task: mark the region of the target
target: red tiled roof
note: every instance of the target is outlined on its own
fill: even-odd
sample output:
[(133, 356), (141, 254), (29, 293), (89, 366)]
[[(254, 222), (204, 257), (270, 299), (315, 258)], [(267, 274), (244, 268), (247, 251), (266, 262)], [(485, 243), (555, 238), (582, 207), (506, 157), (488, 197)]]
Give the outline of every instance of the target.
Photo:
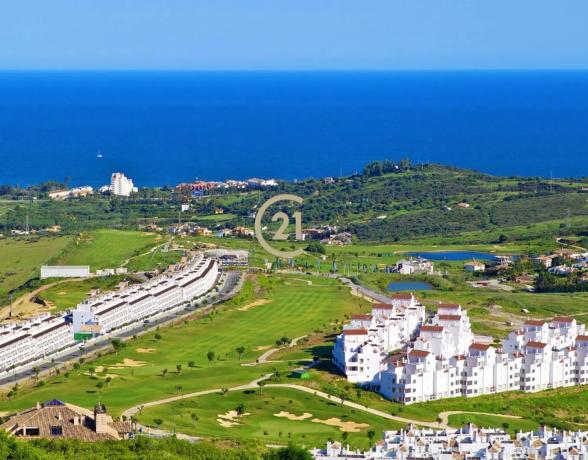
[(457, 315), (439, 315), (438, 318), (439, 320), (450, 321), (459, 321), (461, 318), (461, 316)]
[(571, 317), (567, 316), (555, 316), (552, 321), (554, 322), (567, 323), (571, 323), (575, 320)]
[(488, 344), (476, 343), (472, 343), (469, 348), (472, 349), (484, 351), (488, 350), (490, 347), (490, 345)]
[(343, 332), (344, 335), (367, 335), (368, 331), (365, 329), (344, 329)]
[(414, 349), (407, 353), (411, 356), (423, 357), (427, 357), (430, 353), (426, 351), (420, 350), (416, 350)]
[(379, 309), (392, 310), (394, 307), (392, 305), (386, 304), (373, 304), (372, 307), (374, 309)]
[(546, 347), (546, 344), (541, 342), (529, 341), (527, 344), (528, 347), (537, 348), (542, 349)]
[(579, 335), (576, 337), (576, 341), (588, 341), (588, 335)]
[(439, 309), (453, 309), (460, 308), (460, 305), (458, 304), (443, 303), (439, 303), (437, 307)]
[(397, 293), (392, 296), (393, 299), (406, 300), (410, 300), (413, 298), (413, 294), (411, 293)]
[(353, 314), (351, 317), (351, 319), (356, 320), (371, 320), (372, 318), (372, 316), (368, 314)]
[(444, 330), (443, 326), (426, 325), (421, 327), (421, 331), (442, 332)]
[(546, 323), (544, 321), (538, 320), (528, 320), (523, 324), (527, 325), (536, 326), (542, 326)]

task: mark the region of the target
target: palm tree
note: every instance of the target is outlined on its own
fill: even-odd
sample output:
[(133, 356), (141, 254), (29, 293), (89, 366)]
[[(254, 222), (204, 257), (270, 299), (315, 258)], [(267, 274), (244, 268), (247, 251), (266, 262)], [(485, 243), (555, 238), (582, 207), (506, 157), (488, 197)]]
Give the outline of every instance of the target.
[(106, 383), (109, 388), (110, 384), (110, 383), (112, 379), (109, 375), (105, 380)]
[(376, 433), (375, 432), (374, 430), (370, 430), (366, 433), (371, 445), (373, 442), (373, 438), (374, 438)]
[(157, 427), (159, 430), (159, 428), (163, 422), (164, 421), (160, 418), (157, 418), (153, 420)]
[(161, 372), (162, 377), (166, 377), (164, 376), (166, 375), (168, 371), (167, 369), (163, 369)]
[(182, 365), (181, 364), (177, 364), (176, 367), (177, 373), (178, 375), (181, 374)]
[(195, 366), (195, 361), (191, 360), (189, 361), (188, 362), (188, 367), (190, 368), (194, 368)]
[(100, 381), (100, 382), (97, 383), (96, 386), (98, 389), (98, 390), (100, 394), (104, 385), (104, 383)]
[(196, 426), (196, 422), (200, 419), (199, 418), (196, 413), (192, 412), (191, 414), (191, 418), (192, 420), (193, 426)]
[(261, 397), (263, 391), (263, 387), (264, 387), (266, 383), (263, 381), (258, 381), (257, 384), (259, 387), (259, 393)]
[(177, 393), (179, 394), (181, 391), (183, 387), (180, 385), (176, 385), (175, 388)]
[(214, 351), (210, 351), (207, 353), (207, 357), (209, 364), (209, 365), (214, 361), (215, 357), (215, 353)]

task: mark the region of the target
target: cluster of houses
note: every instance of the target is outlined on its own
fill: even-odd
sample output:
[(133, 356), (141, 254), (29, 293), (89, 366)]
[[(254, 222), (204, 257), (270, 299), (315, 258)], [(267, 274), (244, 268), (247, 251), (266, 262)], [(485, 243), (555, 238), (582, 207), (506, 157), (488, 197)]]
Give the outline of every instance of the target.
[(543, 427), (536, 432), (518, 432), (513, 436), (501, 429), (485, 429), (469, 424), (462, 428), (441, 430), (427, 429), (418, 429), (411, 425), (404, 429), (384, 432), (384, 437), (369, 451), (352, 450), (338, 442), (328, 442), (325, 449), (313, 449), (312, 454), (316, 460), (375, 460), (386, 459), (409, 460), (482, 460), (486, 459), (501, 460), (535, 459), (554, 460), (588, 460), (588, 432), (559, 430)]
[(169, 234), (184, 236), (191, 235), (202, 236), (229, 237), (253, 238), (255, 234), (252, 229), (242, 226), (236, 226), (232, 228), (219, 228), (212, 230), (206, 227), (190, 222), (185, 222), (187, 223), (169, 226), (167, 230)]
[[(111, 175), (110, 184), (100, 187), (99, 192), (119, 196), (127, 197), (139, 190), (134, 185), (132, 179), (126, 177), (124, 173), (116, 172)], [(63, 189), (50, 191), (48, 194), (49, 198), (58, 201), (62, 201), (67, 199), (84, 197), (93, 195), (95, 192), (92, 186), (81, 186), (68, 189)]]
[(47, 313), (20, 323), (11, 322), (0, 326), (0, 374), (50, 356), (62, 350), (75, 346), (81, 340), (87, 340), (98, 335), (105, 334), (153, 315), (180, 305), (202, 295), (214, 287), (219, 277), (219, 265), (217, 260), (199, 254), (190, 260), (182, 269), (160, 275), (144, 283), (128, 286), (124, 285), (118, 291), (101, 294), (84, 300), (74, 310), (59, 316), (52, 316)]
[(269, 179), (252, 178), (245, 180), (236, 180), (230, 179), (223, 181), (210, 181), (198, 180), (188, 183), (181, 183), (176, 186), (176, 191), (189, 191), (196, 195), (200, 195), (213, 190), (232, 189), (247, 189), (258, 188), (275, 187), (279, 185), (278, 181), (274, 179)]
[(562, 276), (566, 276), (572, 273), (588, 271), (588, 253), (575, 250), (568, 248), (563, 248), (546, 255), (542, 255), (532, 258), (531, 261), (541, 268), (546, 269), (551, 273)]
[(430, 261), (424, 258), (420, 257), (412, 257), (412, 258), (400, 260), (396, 263), (395, 267), (394, 272), (404, 275), (423, 274), (431, 275), (435, 273), (434, 270), (434, 264)]
[(459, 304), (438, 304), (437, 313), (426, 321), (424, 307), (410, 294), (397, 294), (388, 305), (374, 305), (370, 315), (354, 315), (337, 338), (332, 360), (351, 382), (378, 389), (381, 394), (388, 399), (407, 404), (460, 396), (470, 397), (507, 391), (519, 390), (531, 392), (588, 383), (588, 337), (585, 333), (585, 327), (569, 317), (557, 316), (550, 321), (528, 320), (521, 328), (510, 333), (500, 346), (495, 348), (484, 340), (475, 341), (467, 313)]
[(352, 234), (348, 232), (339, 232), (337, 226), (324, 225), (322, 226), (307, 228), (302, 230), (302, 237), (304, 241), (317, 240), (324, 244), (331, 245), (348, 245), (352, 243)]

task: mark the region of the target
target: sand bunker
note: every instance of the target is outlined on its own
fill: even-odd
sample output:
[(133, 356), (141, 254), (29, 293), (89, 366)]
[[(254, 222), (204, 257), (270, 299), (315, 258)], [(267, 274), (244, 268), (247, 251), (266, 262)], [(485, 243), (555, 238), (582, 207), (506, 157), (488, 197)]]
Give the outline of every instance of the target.
[(257, 306), (261, 306), (270, 303), (271, 301), (267, 299), (258, 299), (258, 300), (238, 308), (239, 311), (246, 311)]
[(237, 412), (232, 410), (222, 414), (217, 415), (217, 421), (222, 427), (229, 428), (236, 426), (240, 424), (238, 421), (241, 417), (246, 416), (251, 414), (249, 413), (245, 413), (239, 416)]
[[(147, 363), (143, 361), (138, 361), (127, 358), (124, 358), (122, 363), (116, 363), (112, 365), (108, 366), (108, 368), (113, 369), (123, 369), (129, 367), (138, 367), (146, 365)], [(98, 373), (98, 368), (96, 368), (96, 369)]]
[(138, 348), (137, 347), (136, 352), (141, 353), (152, 353), (156, 351), (156, 349), (152, 348)]
[(362, 423), (349, 422), (345, 422), (338, 418), (332, 418), (324, 420), (316, 418), (310, 420), (314, 423), (319, 423), (331, 426), (339, 427), (340, 431), (347, 432), (359, 432), (363, 428), (368, 428), (369, 426), (368, 424)]
[(286, 418), (289, 420), (294, 421), (298, 421), (307, 419), (313, 416), (311, 415), (313, 414), (305, 412), (301, 415), (297, 416), (291, 413), (285, 411), (281, 411), (273, 416), (279, 417)]
[(271, 348), (271, 345), (268, 345), (264, 346), (258, 346), (254, 348), (254, 351), (262, 351), (267, 350)]

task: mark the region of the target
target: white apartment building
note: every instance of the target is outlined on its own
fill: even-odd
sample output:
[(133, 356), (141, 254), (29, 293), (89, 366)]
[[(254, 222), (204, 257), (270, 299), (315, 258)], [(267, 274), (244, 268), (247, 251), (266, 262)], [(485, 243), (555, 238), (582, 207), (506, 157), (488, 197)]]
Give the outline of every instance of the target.
[(353, 315), (349, 324), (344, 326), (342, 333), (337, 338), (333, 353), (333, 362), (347, 377), (350, 382), (363, 384), (378, 385), (380, 378), (380, 374), (386, 367), (385, 359), (390, 352), (403, 348), (407, 342), (411, 340), (425, 320), (425, 308), (415, 298), (412, 294), (399, 293), (392, 297), (390, 304), (374, 304), (370, 314), (362, 315)]
[(9, 323), (0, 328), (0, 373), (7, 372), (13, 368), (49, 356), (58, 351), (75, 344), (72, 326), (64, 316), (52, 316), (46, 313), (28, 321), (20, 323)]
[(329, 442), (325, 449), (315, 449), (311, 452), (316, 460), (378, 460), (382, 459), (415, 460), (507, 460), (530, 459), (561, 460), (588, 460), (588, 432), (574, 431), (563, 431), (542, 427), (538, 432), (518, 432), (514, 437), (500, 429), (482, 429), (470, 424), (462, 428), (445, 430), (417, 429), (410, 425), (405, 429), (384, 432), (384, 438), (368, 451), (351, 450), (337, 442)]
[(18, 323), (9, 323), (0, 327), (0, 373), (9, 372), (14, 368), (42, 359), (67, 348), (77, 346), (78, 339), (105, 333), (174, 307), (200, 296), (212, 289), (218, 280), (219, 272), (217, 261), (198, 254), (183, 269), (169, 274), (164, 274), (145, 283), (124, 288), (114, 293), (108, 293), (83, 301), (73, 312), (58, 316), (44, 314), (30, 320)]
[(113, 293), (107, 293), (81, 302), (73, 312), (73, 328), (75, 333), (85, 332), (88, 326), (92, 326), (92, 330), (103, 334), (120, 327), (143, 319), (157, 313), (164, 311), (202, 295), (208, 291), (216, 284), (219, 274), (217, 261), (198, 255), (186, 267), (179, 271), (168, 274), (164, 274), (140, 285), (132, 285)]
[(111, 182), (109, 190), (113, 195), (129, 197), (131, 193), (137, 192), (137, 188), (134, 185), (131, 179), (126, 177), (123, 173), (116, 172), (111, 175)]
[(529, 392), (588, 383), (588, 337), (584, 336), (585, 328), (570, 317), (556, 317), (550, 322), (528, 320), (520, 330), (511, 332), (499, 348), (474, 342), (466, 312), (458, 306), (452, 306), (451, 314), (447, 314), (448, 306), (442, 306), (429, 324), (422, 326), (416, 339), (408, 345), (408, 351), (404, 354), (397, 355), (387, 360), (387, 369), (380, 373), (380, 391), (386, 398), (407, 404), (458, 396), (472, 397), (506, 391), (520, 390)]
[(418, 257), (398, 261), (395, 266), (395, 271), (400, 274), (406, 275), (419, 274), (434, 274), (434, 267), (433, 263), (426, 259)]
[(75, 277), (83, 278), (90, 277), (91, 275), (89, 266), (47, 266), (45, 265), (41, 267), (40, 274), (40, 279), (55, 278), (77, 278)]

